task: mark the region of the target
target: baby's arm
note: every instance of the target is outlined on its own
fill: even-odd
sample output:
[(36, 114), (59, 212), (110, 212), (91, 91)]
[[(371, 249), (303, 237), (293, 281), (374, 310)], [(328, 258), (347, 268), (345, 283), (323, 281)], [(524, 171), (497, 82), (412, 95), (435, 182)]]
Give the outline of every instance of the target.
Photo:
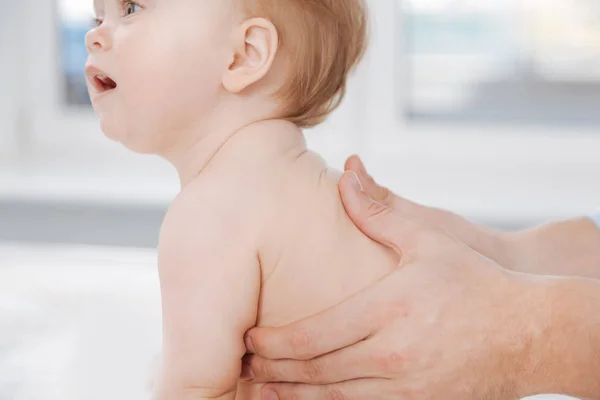
[(159, 265), (163, 310), (163, 361), (160, 386), (157, 398), (163, 400), (234, 399), (241, 368), (241, 360), (246, 351), (243, 341), (244, 333), (255, 325), (260, 289), (260, 268), (249, 225), (232, 210), (215, 200), (193, 195), (181, 196), (171, 208), (162, 228), (159, 250)]

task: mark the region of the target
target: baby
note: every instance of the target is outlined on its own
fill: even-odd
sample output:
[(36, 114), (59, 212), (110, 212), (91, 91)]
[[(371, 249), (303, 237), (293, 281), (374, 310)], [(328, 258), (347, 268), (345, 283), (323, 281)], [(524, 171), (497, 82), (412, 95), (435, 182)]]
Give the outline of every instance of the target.
[(328, 168), (321, 158), (307, 149), (301, 129), (319, 124), (338, 106), (345, 92), (347, 76), (360, 59), (366, 46), (366, 12), (363, 0), (96, 0), (97, 25), (86, 37), (89, 58), (86, 71), (92, 103), (105, 135), (136, 152), (162, 156), (178, 170), (182, 190), (168, 211), (160, 234), (159, 259), (164, 328), (163, 361), (157, 398), (162, 400), (223, 399), (259, 399), (260, 387), (240, 382), (239, 377), (245, 352), (244, 333), (253, 326), (282, 326), (332, 307), (388, 274), (398, 264), (395, 254), (366, 238), (347, 217), (337, 190), (338, 173)]

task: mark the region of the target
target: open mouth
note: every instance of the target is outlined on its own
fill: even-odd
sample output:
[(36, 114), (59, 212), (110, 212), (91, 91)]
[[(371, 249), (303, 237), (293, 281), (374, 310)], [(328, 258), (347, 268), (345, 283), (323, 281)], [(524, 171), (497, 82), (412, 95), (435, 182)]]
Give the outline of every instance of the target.
[(100, 93), (116, 89), (117, 87), (117, 83), (109, 77), (101, 74), (97, 74), (93, 76), (93, 82), (92, 82), (94, 86), (98, 91)]
[(117, 83), (102, 70), (99, 68), (91, 64), (88, 64), (85, 71), (87, 79), (91, 86), (97, 94), (103, 94), (117, 89)]

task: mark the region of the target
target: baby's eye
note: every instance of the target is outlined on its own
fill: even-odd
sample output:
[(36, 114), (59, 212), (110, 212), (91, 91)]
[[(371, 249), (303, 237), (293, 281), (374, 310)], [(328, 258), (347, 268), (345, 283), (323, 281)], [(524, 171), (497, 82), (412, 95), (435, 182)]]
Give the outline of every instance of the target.
[(140, 11), (142, 8), (140, 5), (133, 1), (124, 0), (122, 1), (123, 5), (124, 15), (129, 16), (135, 14), (135, 13)]
[(130, 3), (127, 7), (126, 11), (126, 15), (130, 15), (136, 13), (134, 12), (140, 11), (137, 9), (141, 7), (140, 6), (134, 3)]

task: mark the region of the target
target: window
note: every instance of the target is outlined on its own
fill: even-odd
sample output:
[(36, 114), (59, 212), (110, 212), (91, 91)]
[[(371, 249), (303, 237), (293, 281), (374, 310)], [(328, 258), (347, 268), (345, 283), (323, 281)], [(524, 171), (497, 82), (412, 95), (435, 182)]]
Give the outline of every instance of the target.
[(94, 18), (92, 1), (70, 0), (60, 0), (58, 4), (59, 9), (60, 27), (61, 61), (61, 72), (64, 78), (64, 94), (63, 98), (67, 105), (74, 106), (82, 105), (86, 106), (90, 105), (84, 73), (85, 62), (87, 57), (85, 45), (85, 37), (86, 33), (93, 25)]
[(402, 80), (408, 83), (409, 99), (403, 112), (410, 120), (478, 121), (556, 124), (600, 124), (600, 4), (594, 0), (518, 0), (488, 1), (480, 0), (407, 0), (402, 5), (405, 17), (405, 39), (408, 62), (408, 76)]
[[(308, 134), (309, 144), (338, 169), (347, 155), (356, 151), (362, 155), (382, 182), (415, 200), (449, 208), (468, 215), (514, 219), (516, 214), (543, 218), (564, 216), (575, 210), (586, 210), (600, 200), (600, 160), (598, 156), (600, 115), (600, 7), (595, 0), (369, 0), (373, 21), (370, 51), (352, 79), (344, 104), (327, 123)], [(11, 4), (23, 24), (16, 32), (24, 32), (19, 72), (23, 86), (20, 112), (22, 125), (17, 142), (27, 147), (29, 159), (64, 165), (70, 173), (82, 172), (82, 164), (103, 173), (110, 169), (125, 177), (143, 170), (159, 171), (166, 167), (147, 169), (149, 157), (137, 157), (104, 137), (90, 108), (82, 72), (85, 58), (84, 34), (92, 19), (92, 0), (31, 0)], [(116, 166), (122, 159), (127, 165)]]

